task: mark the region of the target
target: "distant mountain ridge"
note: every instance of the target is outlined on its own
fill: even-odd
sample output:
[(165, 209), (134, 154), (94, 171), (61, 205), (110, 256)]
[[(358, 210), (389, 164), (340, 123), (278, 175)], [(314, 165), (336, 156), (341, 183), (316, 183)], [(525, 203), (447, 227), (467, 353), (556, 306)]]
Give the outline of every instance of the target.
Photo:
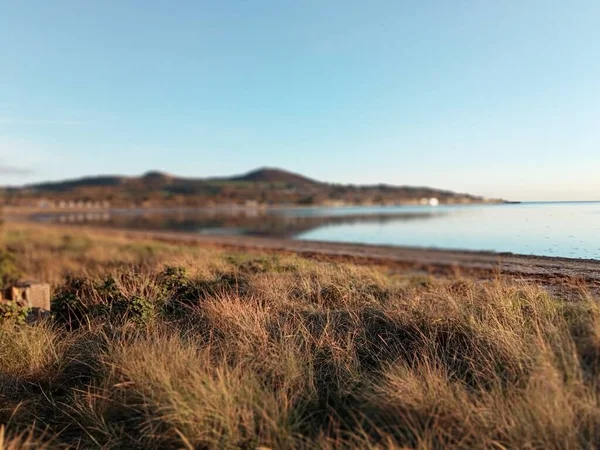
[(149, 171), (140, 176), (124, 176), (106, 175), (52, 182), (37, 183), (20, 187), (7, 187), (1, 190), (4, 203), (8, 205), (31, 205), (37, 202), (61, 207), (65, 204), (99, 203), (122, 207), (205, 206), (229, 204), (247, 205), (277, 205), (282, 204), (305, 205), (362, 205), (385, 204), (418, 204), (433, 198), (442, 203), (468, 203), (499, 202), (499, 200), (489, 200), (468, 194), (458, 194), (450, 191), (425, 187), (381, 185), (346, 185), (321, 182), (296, 173), (273, 167), (263, 167), (244, 174), (230, 177), (204, 178), (185, 178), (158, 171)]

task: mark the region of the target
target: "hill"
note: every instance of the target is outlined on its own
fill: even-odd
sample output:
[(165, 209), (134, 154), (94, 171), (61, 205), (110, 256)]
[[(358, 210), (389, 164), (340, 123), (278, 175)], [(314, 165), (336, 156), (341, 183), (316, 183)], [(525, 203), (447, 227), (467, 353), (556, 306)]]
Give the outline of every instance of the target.
[(94, 177), (85, 177), (83, 178), (58, 182), (49, 182), (41, 183), (25, 187), (25, 190), (29, 189), (42, 192), (46, 191), (51, 192), (57, 192), (73, 190), (78, 188), (93, 187), (99, 187), (118, 186), (124, 184), (126, 178), (121, 176), (96, 176)]
[(321, 183), (296, 173), (291, 172), (275, 168), (270, 168), (267, 167), (258, 169), (237, 177), (233, 177), (229, 180), (234, 181), (259, 182), (276, 183), (285, 183), (295, 185), (310, 185), (321, 184)]
[(269, 205), (366, 205), (417, 204), (434, 198), (441, 203), (479, 203), (491, 201), (480, 197), (427, 187), (380, 185), (347, 185), (326, 183), (314, 180), (299, 174), (276, 168), (265, 167), (238, 176), (215, 178), (184, 178), (157, 171), (151, 171), (139, 176), (97, 176), (54, 182), (39, 183), (20, 187), (6, 187), (1, 191), (3, 203), (10, 206), (38, 206), (63, 208), (88, 207), (189, 207), (224, 205), (244, 205), (248, 206)]

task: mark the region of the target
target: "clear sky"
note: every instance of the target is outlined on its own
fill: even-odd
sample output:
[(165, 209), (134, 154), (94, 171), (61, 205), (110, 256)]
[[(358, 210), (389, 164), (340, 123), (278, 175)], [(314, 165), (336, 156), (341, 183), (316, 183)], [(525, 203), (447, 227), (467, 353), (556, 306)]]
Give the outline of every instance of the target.
[(138, 174), (154, 168), (188, 177), (242, 173), (258, 166), (277, 166), (325, 181), (424, 185), (516, 200), (600, 200), (600, 2), (596, 0), (409, 1), (319, 0), (158, 1), (0, 0), (0, 184), (19, 184), (97, 174)]

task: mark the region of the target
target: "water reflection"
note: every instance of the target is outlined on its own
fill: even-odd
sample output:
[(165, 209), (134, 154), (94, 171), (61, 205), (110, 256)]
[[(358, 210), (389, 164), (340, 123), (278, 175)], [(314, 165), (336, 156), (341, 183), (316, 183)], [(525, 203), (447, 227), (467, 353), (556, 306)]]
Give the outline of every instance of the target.
[(162, 230), (212, 234), (235, 234), (324, 241), (490, 251), (567, 257), (600, 259), (600, 203), (530, 203), (514, 205), (374, 207), (262, 209), (228, 208), (196, 210), (114, 211), (107, 213), (79, 213), (37, 216), (35, 220), (62, 223), (126, 228), (144, 230)]
[(98, 213), (70, 213), (37, 215), (34, 220), (42, 222), (85, 225), (90, 224), (110, 227), (143, 230), (156, 230), (190, 232), (206, 234), (232, 234), (284, 238), (294, 238), (313, 230), (343, 225), (374, 224), (382, 225), (396, 221), (422, 221), (444, 216), (446, 212), (432, 209), (419, 211), (399, 211), (395, 210), (381, 211), (360, 211), (355, 208), (335, 209), (311, 209), (266, 210), (250, 209), (174, 210), (148, 211), (117, 211)]

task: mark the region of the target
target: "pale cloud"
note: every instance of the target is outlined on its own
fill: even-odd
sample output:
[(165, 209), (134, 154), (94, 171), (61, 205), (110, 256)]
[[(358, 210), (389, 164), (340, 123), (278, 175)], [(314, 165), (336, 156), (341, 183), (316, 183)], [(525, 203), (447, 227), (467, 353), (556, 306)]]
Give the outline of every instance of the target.
[(0, 175), (28, 175), (33, 173), (33, 170), (32, 170), (28, 168), (5, 165), (0, 164)]
[(5, 185), (22, 184), (25, 178), (30, 179), (31, 176), (41, 175), (40, 170), (44, 171), (49, 165), (53, 153), (52, 149), (47, 149), (40, 146), (36, 143), (26, 139), (12, 137), (0, 134), (0, 186)]

